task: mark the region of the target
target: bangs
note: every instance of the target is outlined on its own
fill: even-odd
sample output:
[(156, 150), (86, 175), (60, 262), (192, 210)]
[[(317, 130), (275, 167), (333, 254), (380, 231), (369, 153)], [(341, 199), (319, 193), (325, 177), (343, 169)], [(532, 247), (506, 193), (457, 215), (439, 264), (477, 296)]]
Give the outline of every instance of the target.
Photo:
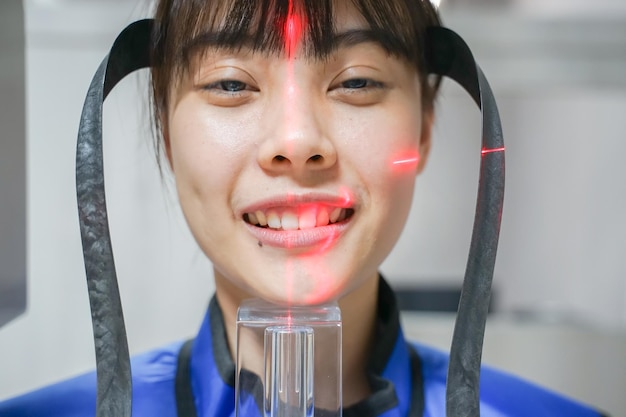
[(160, 2), (157, 8), (153, 50), (153, 63), (172, 74), (188, 66), (190, 57), (203, 48), (210, 47), (237, 49), (244, 47), (270, 54), (288, 53), (293, 26), (297, 26), (302, 49), (307, 56), (322, 59), (328, 56), (336, 48), (338, 35), (335, 23), (335, 9), (338, 4), (352, 8), (360, 14), (366, 23), (368, 37), (377, 42), (389, 53), (406, 59), (415, 64), (418, 70), (423, 69), (423, 34), (426, 27), (440, 24), (436, 11), (428, 0), (166, 0)]
[(180, 40), (183, 54), (187, 57), (198, 49), (207, 46), (229, 49), (237, 49), (244, 47), (270, 54), (275, 53), (285, 53), (294, 38), (300, 38), (307, 55), (320, 56), (326, 54), (334, 31), (332, 0), (299, 1), (287, 0), (221, 0), (216, 2), (214, 7), (205, 7), (205, 16), (199, 16), (197, 21), (183, 33)]

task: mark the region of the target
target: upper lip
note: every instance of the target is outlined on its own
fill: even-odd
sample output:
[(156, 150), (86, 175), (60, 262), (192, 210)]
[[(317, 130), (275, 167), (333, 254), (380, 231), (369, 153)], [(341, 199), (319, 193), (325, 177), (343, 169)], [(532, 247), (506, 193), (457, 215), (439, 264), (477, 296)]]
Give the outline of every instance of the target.
[(272, 208), (285, 207), (297, 207), (309, 204), (323, 204), (328, 206), (344, 208), (354, 208), (354, 202), (352, 197), (346, 193), (346, 195), (327, 193), (315, 193), (297, 194), (291, 193), (272, 196), (247, 205), (243, 208), (239, 214), (240, 216), (246, 213), (252, 213), (258, 210), (267, 210)]

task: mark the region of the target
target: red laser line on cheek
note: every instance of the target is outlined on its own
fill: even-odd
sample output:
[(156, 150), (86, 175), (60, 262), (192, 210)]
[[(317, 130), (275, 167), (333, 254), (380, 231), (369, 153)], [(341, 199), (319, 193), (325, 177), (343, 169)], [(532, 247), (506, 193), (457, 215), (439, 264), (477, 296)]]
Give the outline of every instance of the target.
[(410, 173), (415, 171), (420, 161), (420, 153), (416, 150), (407, 150), (409, 151), (404, 151), (397, 154), (392, 159), (390, 165), (393, 172), (400, 174)]
[(406, 164), (413, 165), (417, 165), (419, 158), (417, 157), (412, 157), (414, 158), (410, 158), (399, 160), (397, 160), (393, 162), (393, 165), (408, 165)]

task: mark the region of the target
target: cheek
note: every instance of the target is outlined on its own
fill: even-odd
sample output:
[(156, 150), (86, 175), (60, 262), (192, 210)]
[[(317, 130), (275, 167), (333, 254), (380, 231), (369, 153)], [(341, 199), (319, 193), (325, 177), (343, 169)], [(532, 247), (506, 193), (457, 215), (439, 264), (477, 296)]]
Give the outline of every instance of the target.
[(419, 109), (408, 105), (377, 114), (362, 120), (358, 135), (353, 137), (354, 142), (360, 141), (360, 151), (352, 153), (355, 164), (358, 164), (362, 183), (368, 188), (367, 192), (380, 228), (379, 235), (384, 242), (380, 243), (389, 250), (395, 243), (406, 221), (412, 202), (418, 164), (420, 159), (419, 148), (422, 124)]
[(421, 119), (418, 112), (413, 112), (411, 107), (400, 107), (383, 112), (377, 112), (365, 113), (364, 117), (352, 119), (350, 124), (342, 132), (345, 139), (342, 143), (344, 157), (349, 159), (357, 168), (360, 173), (368, 177), (368, 182), (384, 188), (391, 184), (413, 182), (417, 171), (417, 167), (420, 160), (419, 147), (421, 132)]
[(212, 155), (206, 149), (222, 147), (229, 143), (225, 140), (218, 140), (224, 137), (218, 126), (209, 118), (203, 115), (201, 111), (189, 106), (180, 105), (173, 114), (169, 123), (170, 143), (172, 151), (173, 163), (180, 162), (190, 158), (192, 156), (201, 156), (197, 153), (201, 150), (201, 155), (207, 157)]
[(239, 118), (234, 118), (208, 111), (207, 107), (197, 103), (182, 101), (176, 108), (169, 120), (169, 129), (170, 147), (172, 167), (179, 187), (185, 188), (195, 193), (218, 192), (232, 184), (241, 168), (246, 162), (246, 149), (250, 146), (248, 122)]

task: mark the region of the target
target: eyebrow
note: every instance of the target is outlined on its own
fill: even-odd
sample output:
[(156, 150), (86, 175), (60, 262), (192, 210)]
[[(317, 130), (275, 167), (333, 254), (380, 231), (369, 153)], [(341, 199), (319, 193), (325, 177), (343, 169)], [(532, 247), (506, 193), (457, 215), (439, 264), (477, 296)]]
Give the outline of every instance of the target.
[(353, 29), (335, 35), (332, 41), (330, 50), (336, 50), (342, 47), (350, 47), (365, 43), (376, 43), (380, 46), (386, 49), (392, 36), (388, 33), (384, 31), (367, 29)]
[[(241, 48), (253, 50), (281, 50), (281, 47), (274, 47), (271, 41), (265, 42), (249, 34), (241, 34), (234, 32), (222, 31), (207, 31), (195, 37), (183, 48), (186, 56), (195, 51), (211, 48), (222, 49), (241, 49)], [(342, 48), (347, 48), (356, 46), (365, 43), (374, 43), (391, 52), (394, 48), (394, 44), (397, 44), (397, 40), (389, 32), (381, 30), (363, 29), (352, 29), (340, 33), (334, 34), (328, 42), (321, 42), (321, 49), (325, 51), (319, 55), (326, 55), (334, 52)], [(266, 46), (262, 45), (267, 42)]]

